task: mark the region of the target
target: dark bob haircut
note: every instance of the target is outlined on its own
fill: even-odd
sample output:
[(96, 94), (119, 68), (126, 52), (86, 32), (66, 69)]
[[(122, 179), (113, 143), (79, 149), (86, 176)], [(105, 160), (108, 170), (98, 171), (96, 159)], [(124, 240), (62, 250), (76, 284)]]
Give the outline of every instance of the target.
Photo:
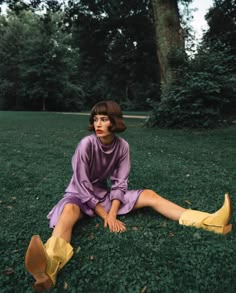
[(90, 112), (89, 125), (88, 130), (90, 131), (94, 131), (94, 116), (97, 115), (107, 115), (109, 118), (112, 124), (109, 130), (112, 132), (117, 132), (117, 133), (125, 131), (126, 127), (125, 123), (124, 122), (122, 112), (120, 107), (116, 102), (112, 101), (101, 101), (94, 105)]

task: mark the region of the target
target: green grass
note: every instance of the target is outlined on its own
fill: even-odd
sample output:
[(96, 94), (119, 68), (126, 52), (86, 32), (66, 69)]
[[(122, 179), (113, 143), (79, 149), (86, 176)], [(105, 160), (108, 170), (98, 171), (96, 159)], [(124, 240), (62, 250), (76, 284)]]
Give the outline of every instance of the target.
[[(75, 227), (72, 242), (75, 252), (74, 257), (59, 274), (57, 286), (49, 292), (107, 293), (174, 292), (236, 292), (236, 230), (225, 236), (219, 235), (202, 230), (181, 226), (148, 209), (143, 209), (122, 217), (127, 226), (127, 232), (116, 235), (103, 228), (100, 218), (85, 219)], [(71, 176), (71, 157), (79, 140), (88, 133), (86, 129), (88, 117), (84, 116), (49, 113), (0, 112), (0, 212), (1, 218), (0, 241), (1, 258), (0, 265), (0, 293), (13, 292), (33, 292), (31, 286), (34, 279), (24, 270), (24, 255), (32, 234), (39, 234), (44, 242), (51, 235), (46, 215), (62, 196)], [(236, 127), (205, 131), (194, 131), (147, 129), (142, 126), (143, 119), (127, 119), (128, 130), (122, 135), (130, 144), (132, 163), (130, 178), (130, 189), (150, 188), (184, 207), (212, 212), (221, 206), (225, 192), (231, 192), (235, 209), (236, 182), (235, 161), (236, 139)], [(234, 214), (231, 223), (236, 223)]]

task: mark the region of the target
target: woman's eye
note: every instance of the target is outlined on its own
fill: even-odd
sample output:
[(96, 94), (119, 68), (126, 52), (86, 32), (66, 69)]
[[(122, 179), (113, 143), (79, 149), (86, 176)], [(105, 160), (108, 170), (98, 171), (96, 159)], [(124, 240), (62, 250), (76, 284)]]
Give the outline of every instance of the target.
[(105, 117), (100, 118), (98, 119), (99, 118), (95, 118), (94, 117), (93, 122), (98, 122), (100, 119), (101, 122), (105, 122), (109, 121), (109, 118)]

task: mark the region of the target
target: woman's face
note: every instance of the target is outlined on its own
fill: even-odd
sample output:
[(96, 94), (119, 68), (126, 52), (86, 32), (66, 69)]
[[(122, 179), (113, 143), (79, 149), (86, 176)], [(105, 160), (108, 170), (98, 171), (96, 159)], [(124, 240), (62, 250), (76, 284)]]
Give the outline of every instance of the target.
[(112, 125), (112, 124), (108, 116), (106, 115), (95, 115), (93, 119), (94, 127), (97, 138), (98, 136), (102, 142), (102, 143), (107, 144), (111, 143), (113, 139), (113, 134), (109, 129)]

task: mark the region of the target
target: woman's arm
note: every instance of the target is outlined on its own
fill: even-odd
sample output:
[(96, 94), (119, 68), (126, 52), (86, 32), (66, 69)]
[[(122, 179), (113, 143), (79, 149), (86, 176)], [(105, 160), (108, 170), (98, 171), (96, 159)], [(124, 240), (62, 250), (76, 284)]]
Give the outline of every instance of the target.
[(129, 147), (128, 142), (122, 141), (120, 158), (117, 163), (115, 170), (111, 176), (111, 180), (112, 184), (110, 194), (110, 199), (112, 202), (111, 208), (109, 212), (106, 220), (104, 225), (106, 228), (107, 224), (112, 232), (124, 232), (126, 229), (125, 224), (117, 219), (117, 214), (120, 207), (121, 203), (124, 203), (124, 194), (126, 193), (128, 185), (128, 178), (130, 170), (130, 158)]
[(110, 229), (110, 231), (115, 232), (124, 232), (126, 229), (126, 227), (124, 223), (116, 218), (117, 217), (117, 213), (119, 209), (120, 205), (120, 201), (116, 199), (115, 198), (112, 202), (112, 205), (107, 217), (104, 222), (104, 227), (108, 227), (106, 226), (108, 225)]
[(120, 152), (119, 157), (117, 161), (116, 166), (110, 178), (112, 183), (110, 193), (110, 199), (111, 201), (116, 200), (114, 199), (121, 201), (119, 202), (124, 203), (124, 195), (126, 192), (128, 188), (128, 180), (130, 169), (130, 157), (129, 146), (127, 142), (123, 141), (120, 147)]
[(79, 143), (73, 156), (72, 161), (73, 175), (70, 183), (65, 192), (72, 193), (76, 193), (82, 203), (87, 205), (90, 209), (94, 210), (99, 200), (95, 196), (93, 186), (90, 179), (90, 170), (89, 163), (91, 160), (91, 145), (89, 139), (85, 138)]
[(105, 221), (107, 219), (108, 215), (108, 214), (105, 209), (104, 209), (100, 203), (96, 203), (98, 204), (96, 205), (94, 210), (97, 215)]
[(120, 201), (118, 199), (114, 199), (112, 202), (112, 204), (111, 208), (109, 212), (109, 214), (115, 217), (116, 217), (120, 206)]

